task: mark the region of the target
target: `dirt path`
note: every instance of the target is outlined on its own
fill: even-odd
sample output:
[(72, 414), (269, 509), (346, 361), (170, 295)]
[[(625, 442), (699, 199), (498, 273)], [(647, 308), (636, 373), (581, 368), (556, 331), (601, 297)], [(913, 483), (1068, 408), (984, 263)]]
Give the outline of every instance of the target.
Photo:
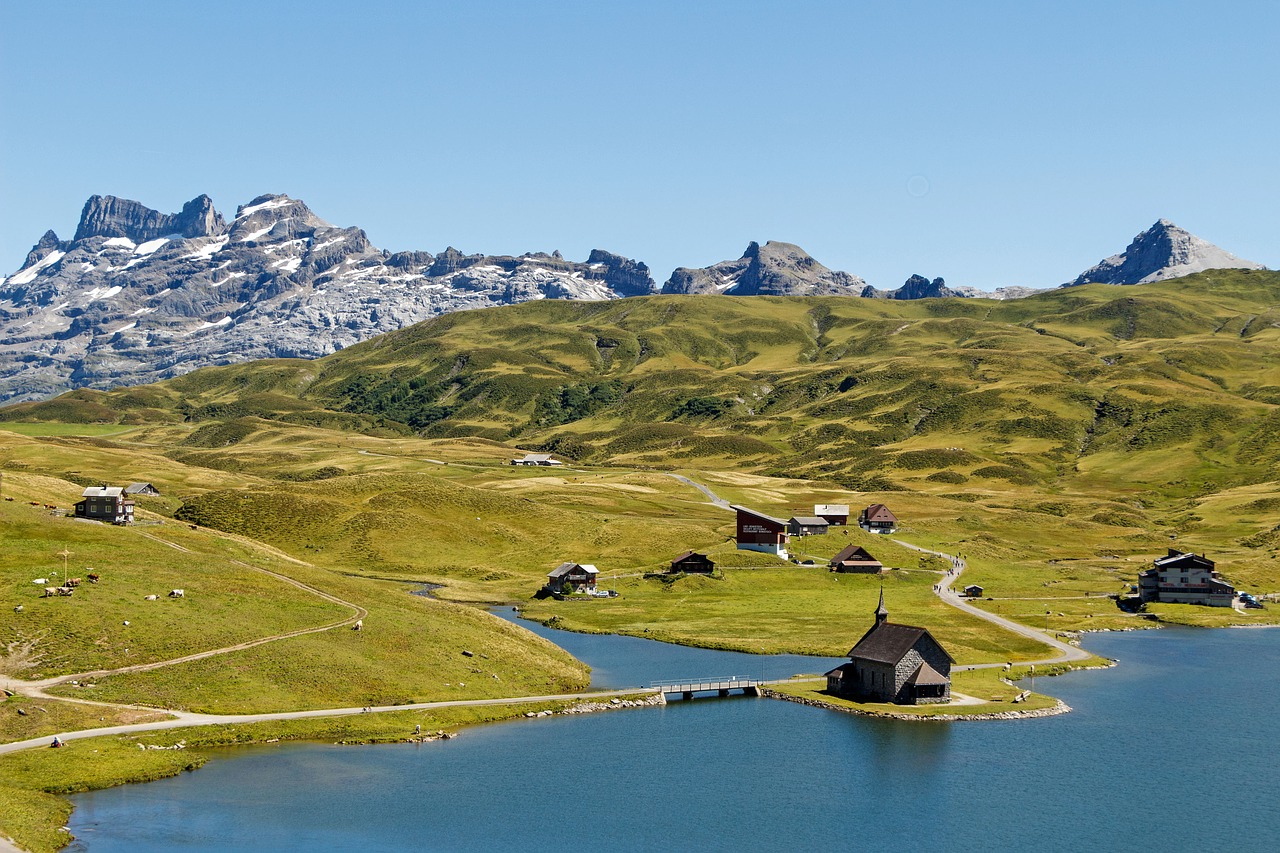
[[(506, 705), (573, 700), (596, 700), (629, 695), (657, 693), (653, 688), (631, 688), (633, 689), (534, 696), (468, 700), (454, 700), (387, 706), (341, 708), (254, 714), (222, 715), (175, 712), (175, 719), (80, 730), (56, 734), (60, 740), (67, 741), (94, 737), (213, 725), (244, 724), (271, 721), (352, 716), (361, 714), (476, 706)], [(55, 735), (46, 735), (36, 738), (0, 744), (0, 755), (42, 747), (47, 749)]]
[[(1026, 662), (1032, 665), (1054, 664), (1086, 660), (1092, 657), (1088, 652), (1063, 642), (1047, 633), (975, 607), (951, 588), (967, 567), (967, 562), (958, 556), (917, 546), (894, 538), (895, 543), (912, 550), (940, 557), (951, 562), (952, 569), (935, 588), (935, 592), (942, 601), (958, 609), (1023, 636), (1050, 646), (1060, 652), (1056, 657)], [(1000, 667), (1005, 664), (994, 663), (957, 666), (953, 670), (963, 670)]]

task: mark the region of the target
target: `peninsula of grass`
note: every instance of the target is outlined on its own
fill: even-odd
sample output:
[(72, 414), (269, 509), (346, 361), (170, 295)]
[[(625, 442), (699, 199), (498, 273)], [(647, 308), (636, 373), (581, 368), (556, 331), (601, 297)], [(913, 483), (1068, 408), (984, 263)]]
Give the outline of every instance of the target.
[(827, 693), (825, 680), (810, 679), (771, 684), (768, 689), (785, 697), (855, 714), (896, 718), (968, 717), (978, 719), (1000, 718), (992, 715), (1027, 715), (1031, 712), (1046, 712), (1061, 707), (1060, 701), (1047, 695), (1032, 692), (1022, 703), (1012, 701), (1025, 690), (1004, 680), (1004, 673), (998, 669), (980, 669), (952, 672), (952, 692), (983, 700), (976, 704), (953, 703), (921, 705), (900, 705), (889, 703), (861, 702)]

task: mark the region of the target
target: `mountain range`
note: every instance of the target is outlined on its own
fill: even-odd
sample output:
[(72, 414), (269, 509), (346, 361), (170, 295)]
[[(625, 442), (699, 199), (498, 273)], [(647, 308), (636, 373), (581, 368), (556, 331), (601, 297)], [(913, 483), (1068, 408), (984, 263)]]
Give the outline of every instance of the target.
[[(33, 247), (21, 269), (0, 281), (0, 400), (41, 399), (77, 387), (109, 388), (170, 378), (204, 366), (278, 357), (318, 358), (383, 333), (451, 312), (544, 299), (605, 300), (657, 293), (648, 265), (597, 248), (582, 262), (567, 261), (557, 252), (515, 256), (416, 251), (393, 253), (373, 247), (363, 229), (337, 227), (317, 217), (302, 201), (267, 193), (240, 207), (228, 222), (205, 194), (190, 201), (178, 213), (164, 214), (131, 200), (97, 195), (86, 201), (73, 239), (63, 240), (48, 230)], [(738, 296), (839, 296), (900, 299), (963, 297), (1019, 298), (1039, 290), (1017, 286), (988, 293), (914, 275), (898, 290), (878, 290), (851, 273), (829, 269), (793, 243), (750, 243), (741, 258), (701, 268), (677, 268), (661, 288), (663, 294), (718, 294)], [(1221, 267), (1258, 268), (1162, 220), (1133, 240), (1124, 253), (1106, 259), (1072, 282), (1140, 283)]]

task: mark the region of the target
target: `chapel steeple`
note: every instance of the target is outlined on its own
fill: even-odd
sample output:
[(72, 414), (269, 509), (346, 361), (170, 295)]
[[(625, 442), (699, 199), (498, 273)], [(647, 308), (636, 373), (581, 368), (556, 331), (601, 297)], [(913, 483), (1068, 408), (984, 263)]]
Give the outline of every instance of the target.
[(885, 604), (883, 588), (882, 586), (880, 593), (879, 604), (875, 614), (875, 620), (877, 625), (886, 622), (888, 617), (888, 613)]

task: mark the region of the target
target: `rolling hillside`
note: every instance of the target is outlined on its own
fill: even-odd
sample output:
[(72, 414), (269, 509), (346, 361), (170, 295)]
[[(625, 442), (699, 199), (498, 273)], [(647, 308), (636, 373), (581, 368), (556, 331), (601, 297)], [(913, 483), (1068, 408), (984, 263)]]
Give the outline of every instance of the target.
[(722, 467), (824, 479), (859, 489), (1076, 488), (1127, 493), (1142, 485), (1180, 496), (1275, 479), (1280, 455), (1280, 275), (1270, 271), (1214, 271), (1138, 289), (1091, 284), (1013, 301), (969, 299), (902, 302), (843, 298), (644, 297), (604, 303), (539, 302), (493, 310), (455, 313), (362, 343), (317, 361), (277, 360), (208, 369), (157, 385), (108, 392), (76, 391), (48, 401), (0, 409), (3, 419), (198, 426), (184, 442), (193, 454), (232, 446), (266, 421), (371, 434), (481, 439), (552, 451), (591, 464)]

